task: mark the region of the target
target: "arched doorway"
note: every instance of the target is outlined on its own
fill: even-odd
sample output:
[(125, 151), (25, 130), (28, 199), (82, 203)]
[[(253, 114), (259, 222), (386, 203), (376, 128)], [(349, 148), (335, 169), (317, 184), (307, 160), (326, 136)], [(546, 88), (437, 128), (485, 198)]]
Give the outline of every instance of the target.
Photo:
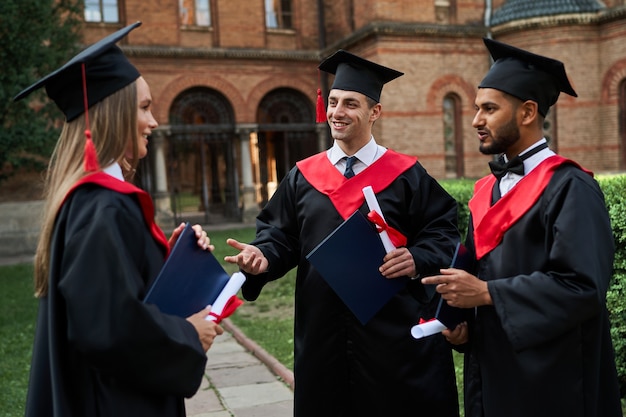
[(199, 215), (205, 223), (218, 223), (225, 219), (239, 220), (240, 216), (237, 174), (235, 162), (235, 148), (238, 142), (235, 133), (234, 113), (231, 104), (222, 94), (215, 90), (203, 87), (194, 87), (183, 92), (174, 100), (169, 113), (170, 125), (168, 155), (169, 167), (168, 178), (173, 194), (173, 210), (175, 217), (189, 219)]
[(312, 102), (303, 94), (295, 90), (287, 88), (279, 88), (268, 93), (261, 101), (257, 110), (259, 165), (257, 171), (257, 180), (261, 185), (261, 201), (263, 205), (271, 196), (276, 187), (297, 161), (312, 155), (318, 151), (314, 106)]

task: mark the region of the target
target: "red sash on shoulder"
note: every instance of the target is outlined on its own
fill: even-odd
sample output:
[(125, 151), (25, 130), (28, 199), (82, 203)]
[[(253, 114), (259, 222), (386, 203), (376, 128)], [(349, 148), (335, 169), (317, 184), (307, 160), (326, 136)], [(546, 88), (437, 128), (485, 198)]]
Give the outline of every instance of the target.
[(156, 224), (154, 220), (154, 208), (152, 200), (148, 193), (132, 184), (118, 179), (101, 171), (90, 174), (77, 181), (68, 192), (65, 197), (64, 201), (80, 186), (84, 184), (95, 184), (108, 189), (127, 195), (134, 194), (137, 198), (140, 204), (145, 221), (153, 237), (157, 243), (163, 246), (168, 254), (170, 249), (167, 239), (164, 233)]
[(547, 186), (552, 176), (558, 167), (564, 164), (572, 164), (593, 176), (593, 173), (584, 169), (577, 163), (558, 155), (553, 155), (543, 161), (527, 175), (522, 178), (515, 186), (492, 206), (491, 205), (493, 187), (496, 181), (495, 176), (489, 175), (477, 181), (474, 188), (474, 194), (468, 204), (472, 216), (474, 231), (474, 239), (476, 258), (480, 259), (496, 247), (501, 241), (505, 232), (517, 222), (537, 201)]
[(298, 168), (307, 181), (318, 191), (328, 196), (335, 207), (344, 220), (354, 213), (364, 202), (363, 188), (371, 185), (375, 194), (383, 190), (391, 184), (397, 177), (415, 164), (417, 159), (408, 155), (404, 155), (388, 149), (381, 157), (359, 174), (349, 179), (343, 176), (330, 162), (325, 152), (319, 153), (301, 161), (296, 164)]

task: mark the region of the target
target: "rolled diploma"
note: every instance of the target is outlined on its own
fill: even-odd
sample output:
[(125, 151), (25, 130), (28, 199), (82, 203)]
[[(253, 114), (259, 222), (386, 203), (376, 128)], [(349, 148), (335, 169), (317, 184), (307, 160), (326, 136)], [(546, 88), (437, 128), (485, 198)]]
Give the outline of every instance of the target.
[[(384, 216), (371, 186), (367, 186), (362, 189), (364, 195), (370, 211), (376, 211), (381, 217), (384, 221)], [(388, 253), (396, 249), (389, 237), (387, 231), (380, 231), (379, 235), (385, 249), (386, 253)]]
[(421, 324), (416, 325), (411, 328), (411, 335), (416, 339), (418, 339), (439, 333), (447, 328), (440, 321), (435, 319)]
[[(246, 279), (244, 274), (240, 272), (235, 272), (231, 277), (211, 307), (211, 312), (219, 316), (223, 313), (224, 308), (229, 299), (233, 296), (236, 295)], [(217, 319), (212, 315), (207, 315), (206, 320), (214, 321)]]

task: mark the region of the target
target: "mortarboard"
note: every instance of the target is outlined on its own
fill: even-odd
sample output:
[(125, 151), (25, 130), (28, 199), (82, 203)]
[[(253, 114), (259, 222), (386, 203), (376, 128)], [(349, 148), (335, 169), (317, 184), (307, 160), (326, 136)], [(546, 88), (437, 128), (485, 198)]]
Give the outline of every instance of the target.
[(405, 74), (404, 73), (385, 67), (352, 54), (344, 50), (339, 50), (322, 62), (318, 68), (321, 70), (335, 75), (331, 89), (336, 89), (359, 92), (379, 102), (383, 85), (388, 82)]
[[(41, 87), (45, 87), (48, 97), (53, 100), (66, 117), (66, 122), (70, 122), (82, 114), (87, 112), (88, 108), (130, 84), (136, 80), (140, 75), (137, 69), (130, 63), (116, 43), (134, 29), (142, 24), (137, 22), (111, 34), (83, 50), (61, 67), (42, 78), (16, 95), (13, 100), (18, 101)], [(86, 120), (85, 171), (94, 171), (98, 169), (97, 155), (91, 137), (88, 114)]]
[[(14, 101), (20, 100), (39, 88), (45, 87), (47, 95), (51, 98), (65, 115), (67, 122), (71, 121), (85, 112), (85, 93), (87, 97), (89, 107), (131, 83), (139, 77), (139, 72), (128, 60), (120, 49), (115, 44), (132, 30), (141, 25), (141, 22), (136, 22), (102, 39), (83, 50), (60, 68), (47, 75), (22, 91), (14, 97)], [(82, 64), (85, 64), (85, 71), (87, 91), (83, 91)]]
[(499, 90), (518, 98), (523, 101), (530, 100), (537, 102), (539, 112), (545, 117), (550, 107), (555, 104), (561, 91), (574, 97), (578, 97), (567, 77), (563, 63), (557, 60), (532, 53), (485, 37), (483, 40), (493, 59), (494, 63), (477, 88), (491, 88)]

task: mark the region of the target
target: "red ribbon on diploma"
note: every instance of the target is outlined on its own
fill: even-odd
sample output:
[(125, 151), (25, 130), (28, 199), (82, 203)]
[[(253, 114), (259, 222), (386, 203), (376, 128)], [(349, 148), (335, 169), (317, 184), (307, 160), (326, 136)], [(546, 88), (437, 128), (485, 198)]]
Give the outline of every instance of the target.
[(234, 313), (239, 306), (244, 302), (235, 295), (233, 295), (227, 301), (221, 314), (217, 314), (212, 311), (208, 314), (216, 318), (215, 322), (218, 324), (224, 319), (228, 317)]
[(428, 320), (426, 320), (422, 318), (420, 318), (418, 324), (422, 324), (436, 320), (435, 318), (432, 318)]
[(391, 241), (395, 247), (401, 247), (406, 246), (407, 238), (400, 232), (387, 224), (380, 214), (378, 212), (371, 210), (367, 216), (370, 221), (375, 224), (378, 233), (381, 233), (382, 231), (386, 231)]

